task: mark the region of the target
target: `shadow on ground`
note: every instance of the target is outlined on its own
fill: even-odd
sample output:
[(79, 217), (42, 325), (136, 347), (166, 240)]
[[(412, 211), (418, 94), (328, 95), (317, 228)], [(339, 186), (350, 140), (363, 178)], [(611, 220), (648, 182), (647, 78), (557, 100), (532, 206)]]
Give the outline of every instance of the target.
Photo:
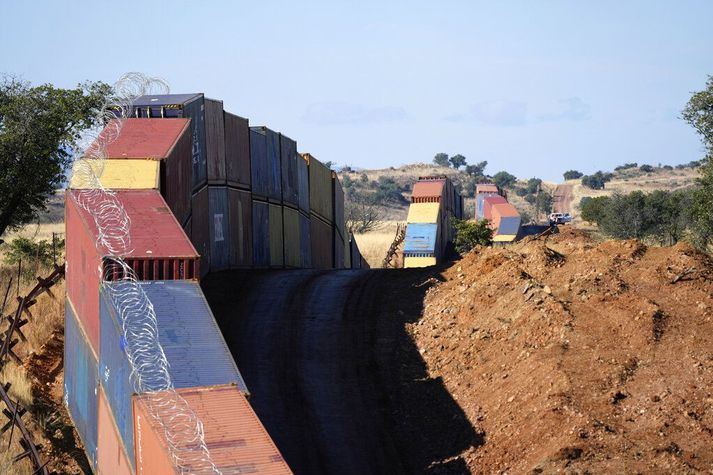
[(406, 324), (416, 322), (422, 314), (425, 291), (440, 278), (437, 270), (295, 271), (233, 271), (212, 274), (202, 282), (205, 293), (251, 393), (251, 403), (291, 467), (297, 474), (330, 473), (469, 473), (460, 453), (483, 444), (485, 435), (475, 430), (439, 378), (430, 378), (420, 352), (406, 330)]

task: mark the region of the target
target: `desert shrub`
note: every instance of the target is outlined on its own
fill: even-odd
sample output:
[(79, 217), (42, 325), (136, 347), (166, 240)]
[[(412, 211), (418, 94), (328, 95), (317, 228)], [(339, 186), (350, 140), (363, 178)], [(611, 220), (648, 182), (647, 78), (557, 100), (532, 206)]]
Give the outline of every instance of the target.
[(454, 224), (456, 231), (456, 236), (454, 242), (455, 250), (461, 254), (467, 253), (477, 245), (486, 246), (492, 244), (492, 238), (493, 232), (487, 220), (473, 221), (459, 220), (455, 220)]

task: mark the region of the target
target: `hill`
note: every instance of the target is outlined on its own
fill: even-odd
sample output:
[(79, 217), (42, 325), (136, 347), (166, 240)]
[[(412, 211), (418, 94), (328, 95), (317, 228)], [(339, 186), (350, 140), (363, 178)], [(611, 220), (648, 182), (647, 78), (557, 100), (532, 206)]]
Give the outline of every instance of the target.
[(713, 265), (709, 257), (684, 244), (666, 248), (649, 248), (636, 241), (593, 242), (583, 231), (568, 228), (544, 241), (530, 238), (509, 248), (477, 249), (449, 267), (434, 271), (433, 286), (425, 297), (423, 317), (408, 327), (427, 365), (429, 378), (442, 379), (484, 441), (482, 447), (464, 451), (459, 458), (475, 473), (705, 473), (713, 464), (710, 448), (713, 444), (710, 389), (713, 379), (710, 365), (713, 325)]

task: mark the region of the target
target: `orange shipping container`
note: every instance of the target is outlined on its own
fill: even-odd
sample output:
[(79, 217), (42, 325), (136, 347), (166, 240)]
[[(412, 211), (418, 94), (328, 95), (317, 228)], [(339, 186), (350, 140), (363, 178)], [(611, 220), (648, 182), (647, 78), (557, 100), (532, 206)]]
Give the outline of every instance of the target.
[[(181, 389), (177, 391), (202, 423), (204, 431), (204, 439), (214, 465), (222, 473), (285, 474), (292, 473), (279, 451), (243, 394), (234, 386), (214, 386), (210, 387)], [(150, 395), (138, 395), (133, 398), (137, 474), (155, 475), (179, 473), (173, 463), (170, 451), (165, 439), (165, 429), (150, 415), (147, 399)]]
[(97, 473), (102, 474), (129, 475), (133, 474), (126, 451), (121, 440), (112, 414), (102, 387), (98, 383), (98, 430), (97, 453)]

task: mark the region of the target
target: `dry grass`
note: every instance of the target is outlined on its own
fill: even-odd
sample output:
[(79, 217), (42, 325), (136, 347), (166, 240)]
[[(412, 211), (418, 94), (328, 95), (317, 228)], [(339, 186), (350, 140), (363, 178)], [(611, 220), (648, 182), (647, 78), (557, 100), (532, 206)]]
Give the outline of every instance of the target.
[(5, 383), (11, 383), (9, 394), (12, 399), (20, 402), (23, 407), (29, 408), (33, 402), (32, 391), (32, 385), (27, 375), (25, 368), (10, 360), (0, 372), (0, 382)]
[(15, 432), (11, 443), (8, 449), (8, 445), (10, 432), (9, 431), (4, 434), (0, 435), (0, 472), (4, 475), (29, 475), (33, 473), (31, 463), (27, 458), (17, 463), (13, 463), (13, 458), (23, 451), (18, 441), (18, 434)]
[(378, 230), (362, 234), (356, 234), (355, 236), (360, 252), (369, 264), (371, 268), (381, 268), (383, 260), (389, 248), (395, 237), (396, 231), (397, 221), (387, 221)]

